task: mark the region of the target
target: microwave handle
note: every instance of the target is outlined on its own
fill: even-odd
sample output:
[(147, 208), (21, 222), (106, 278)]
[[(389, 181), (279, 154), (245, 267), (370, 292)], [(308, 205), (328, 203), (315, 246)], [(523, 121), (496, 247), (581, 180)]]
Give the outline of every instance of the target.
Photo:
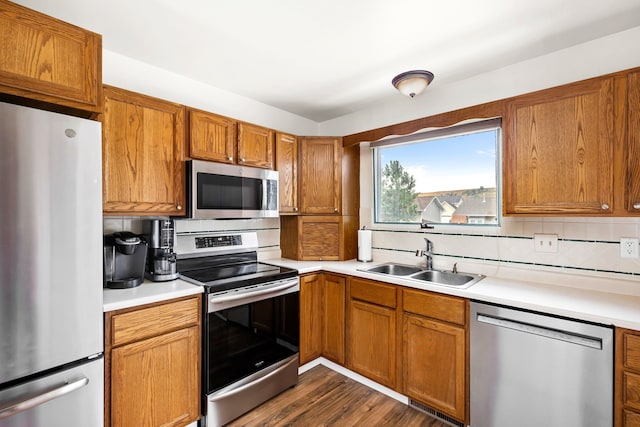
[(263, 211), (267, 209), (268, 205), (268, 196), (267, 192), (268, 188), (268, 180), (266, 179), (262, 179), (262, 209)]

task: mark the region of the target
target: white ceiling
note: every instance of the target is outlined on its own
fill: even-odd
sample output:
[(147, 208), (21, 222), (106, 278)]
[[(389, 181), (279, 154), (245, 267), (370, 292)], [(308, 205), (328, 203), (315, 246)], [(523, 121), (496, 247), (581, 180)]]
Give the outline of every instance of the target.
[(640, 0), (394, 0), (166, 0), (13, 0), (18, 3), (101, 34), (106, 49), (319, 122), (344, 115), (399, 95), (389, 82), (395, 75), (411, 69), (426, 69), (436, 74), (432, 86), (445, 84), (640, 25)]

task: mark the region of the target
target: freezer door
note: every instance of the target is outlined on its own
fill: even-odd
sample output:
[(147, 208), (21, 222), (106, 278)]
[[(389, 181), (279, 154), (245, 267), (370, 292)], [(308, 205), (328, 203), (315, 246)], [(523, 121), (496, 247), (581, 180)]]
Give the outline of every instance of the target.
[(5, 382), (103, 352), (102, 296), (101, 123), (4, 103), (0, 103), (0, 376), (0, 389)]
[(98, 427), (103, 425), (103, 390), (104, 386), (103, 379), (104, 358), (100, 357), (82, 365), (24, 384), (4, 390), (0, 390), (0, 427)]

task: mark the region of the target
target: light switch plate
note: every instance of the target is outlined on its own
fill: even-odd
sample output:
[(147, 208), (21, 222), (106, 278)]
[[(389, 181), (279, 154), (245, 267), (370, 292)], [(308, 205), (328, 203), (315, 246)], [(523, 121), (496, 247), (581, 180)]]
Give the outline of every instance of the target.
[(620, 238), (620, 256), (623, 258), (635, 258), (635, 259), (639, 258), (639, 238)]
[(536, 252), (546, 252), (551, 253), (558, 252), (558, 236), (555, 234), (534, 234), (534, 243)]

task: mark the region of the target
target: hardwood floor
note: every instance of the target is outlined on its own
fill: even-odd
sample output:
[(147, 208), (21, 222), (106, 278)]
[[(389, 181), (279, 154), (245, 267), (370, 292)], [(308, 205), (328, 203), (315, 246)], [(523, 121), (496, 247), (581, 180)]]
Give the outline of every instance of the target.
[(284, 392), (248, 413), (228, 424), (227, 427), (306, 426), (322, 427), (335, 426), (362, 426), (377, 427), (382, 426), (451, 427), (442, 422), (340, 374), (322, 365), (318, 365), (301, 375), (297, 386)]

